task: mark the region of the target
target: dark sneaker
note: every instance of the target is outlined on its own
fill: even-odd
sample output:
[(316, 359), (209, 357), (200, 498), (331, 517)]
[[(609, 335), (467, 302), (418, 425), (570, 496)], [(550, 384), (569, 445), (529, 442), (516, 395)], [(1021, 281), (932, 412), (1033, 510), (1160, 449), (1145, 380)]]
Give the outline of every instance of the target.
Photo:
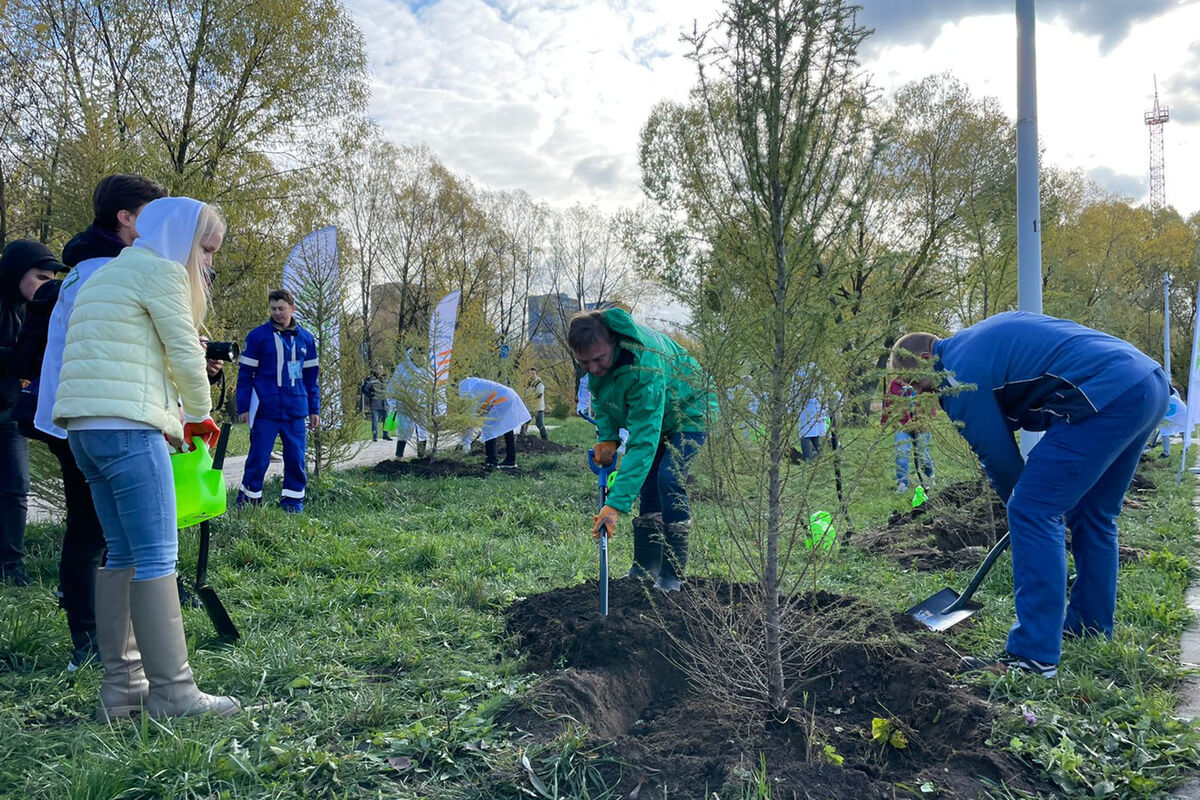
[(507, 470), (513, 470), (517, 469), (517, 464), (500, 464), (498, 469)]
[(992, 659), (985, 659), (968, 656), (961, 658), (959, 672), (986, 671), (1002, 675), (1012, 669), (1019, 669), (1046, 678), (1054, 678), (1057, 674), (1057, 664), (1045, 663), (1031, 659), (1014, 655), (1006, 651), (999, 657)]
[[(100, 666), (99, 651), (94, 637), (78, 636), (79, 644), (74, 647), (72, 655), (66, 668), (67, 672), (74, 672), (86, 666)], [(73, 635), (73, 639), (78, 638)]]
[(0, 581), (16, 587), (27, 587), (32, 585), (33, 581), (26, 572), (22, 563), (15, 563), (7, 565), (0, 569)]

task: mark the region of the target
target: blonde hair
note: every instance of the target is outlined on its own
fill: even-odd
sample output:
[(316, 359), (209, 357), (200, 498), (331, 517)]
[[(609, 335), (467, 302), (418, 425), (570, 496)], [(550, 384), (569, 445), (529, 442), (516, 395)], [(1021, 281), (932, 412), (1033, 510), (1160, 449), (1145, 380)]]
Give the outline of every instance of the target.
[(197, 221), (195, 233), (185, 268), (191, 290), (191, 307), (194, 325), (200, 330), (209, 309), (210, 291), (209, 283), (206, 278), (201, 243), (214, 234), (224, 234), (226, 225), (218, 210), (211, 205), (202, 204)]

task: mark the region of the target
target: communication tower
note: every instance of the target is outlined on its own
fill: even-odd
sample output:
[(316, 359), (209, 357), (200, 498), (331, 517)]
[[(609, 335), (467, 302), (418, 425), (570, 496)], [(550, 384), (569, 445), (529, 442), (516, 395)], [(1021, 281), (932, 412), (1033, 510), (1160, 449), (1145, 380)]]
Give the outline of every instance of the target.
[(1165, 178), (1163, 125), (1169, 121), (1169, 107), (1160, 106), (1157, 91), (1157, 83), (1155, 78), (1154, 106), (1152, 110), (1145, 112), (1144, 121), (1149, 130), (1150, 174), (1150, 198), (1149, 202), (1151, 210), (1157, 210), (1165, 207)]

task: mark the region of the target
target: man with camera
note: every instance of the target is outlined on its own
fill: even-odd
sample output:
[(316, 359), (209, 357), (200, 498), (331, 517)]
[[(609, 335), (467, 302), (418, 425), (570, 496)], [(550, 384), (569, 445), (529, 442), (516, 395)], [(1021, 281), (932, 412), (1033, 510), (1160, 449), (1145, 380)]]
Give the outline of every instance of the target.
[(240, 357), (236, 401), (239, 422), (250, 423), (250, 447), (237, 500), (238, 507), (262, 504), (263, 481), (276, 438), (281, 438), (284, 462), (283, 486), (279, 506), (287, 512), (298, 513), (303, 510), (306, 481), (306, 428), (315, 430), (319, 424), (318, 363), (316, 344), (312, 335), (294, 320), (295, 299), (287, 289), (275, 289), (269, 295), (269, 322), (254, 329), (248, 335)]

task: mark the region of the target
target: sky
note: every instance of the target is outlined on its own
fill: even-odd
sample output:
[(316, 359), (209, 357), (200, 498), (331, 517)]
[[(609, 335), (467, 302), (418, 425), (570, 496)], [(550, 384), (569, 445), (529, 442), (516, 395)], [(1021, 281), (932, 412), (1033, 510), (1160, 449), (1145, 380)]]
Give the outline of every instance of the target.
[[(593, 202), (609, 212), (642, 200), (637, 154), (639, 132), (656, 101), (684, 99), (697, 78), (680, 35), (714, 20), (722, 5), (718, 0), (346, 0), (364, 33), (371, 70), (371, 116), (396, 143), (427, 143), (450, 168), (491, 189), (520, 189), (557, 207)], [(1166, 200), (1186, 217), (1200, 208), (1200, 0), (1037, 0), (1038, 127), (1046, 164), (1083, 171), (1107, 189), (1143, 203), (1148, 197), (1149, 145), (1143, 114), (1153, 106), (1156, 78), (1160, 104), (1169, 108), (1171, 120), (1164, 128)], [(933, 73), (948, 72), (965, 82), (976, 96), (992, 95), (1016, 118), (1016, 27), (1013, 0), (861, 0), (860, 22), (876, 31), (859, 54), (875, 85), (886, 93)]]

